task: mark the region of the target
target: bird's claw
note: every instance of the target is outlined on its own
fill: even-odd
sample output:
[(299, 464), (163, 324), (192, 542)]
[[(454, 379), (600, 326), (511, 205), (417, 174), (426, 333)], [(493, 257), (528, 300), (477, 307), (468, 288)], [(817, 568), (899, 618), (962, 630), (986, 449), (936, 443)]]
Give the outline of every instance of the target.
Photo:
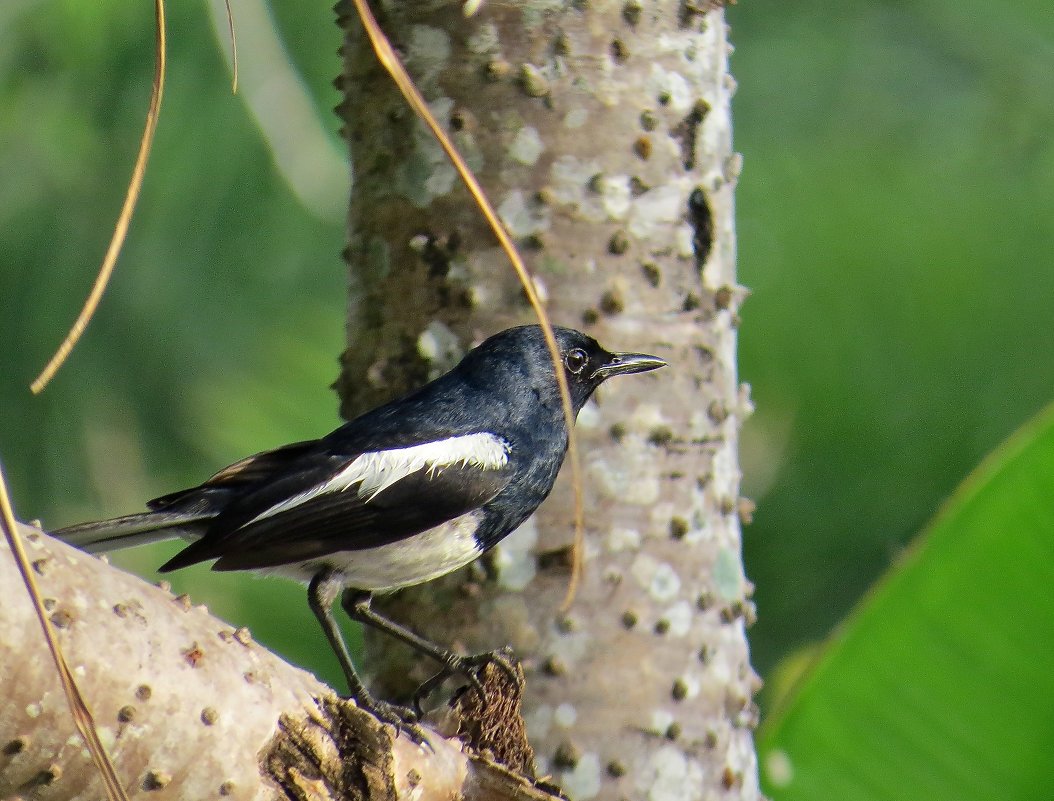
[(480, 679), (480, 675), (487, 665), (493, 664), (503, 670), (513, 683), (519, 685), (518, 663), (515, 659), (511, 647), (506, 646), (497, 650), (464, 656), (450, 654), (443, 668), (419, 686), (412, 698), (413, 709), (419, 717), (423, 715), (421, 702), (449, 677), (455, 674), (459, 674), (465, 677), (484, 703), (487, 699), (485, 689)]
[(415, 744), (432, 750), (432, 747), (425, 735), (424, 731), (419, 724), (420, 716), (417, 710), (383, 701), (377, 700), (371, 697), (355, 698), (359, 707), (371, 713), (379, 720), (394, 727), (397, 735), (404, 734)]

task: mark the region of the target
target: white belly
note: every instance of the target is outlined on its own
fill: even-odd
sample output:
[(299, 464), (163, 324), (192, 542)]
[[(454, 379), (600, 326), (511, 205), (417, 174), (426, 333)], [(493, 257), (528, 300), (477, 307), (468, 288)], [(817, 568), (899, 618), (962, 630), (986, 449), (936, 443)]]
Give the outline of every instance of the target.
[(473, 535), (479, 524), (478, 512), (471, 512), (403, 540), (373, 548), (351, 551), (338, 551), (321, 558), (261, 571), (285, 576), (308, 582), (322, 569), (327, 567), (340, 573), (347, 587), (375, 592), (386, 592), (426, 582), (451, 572), (472, 562), (482, 554)]

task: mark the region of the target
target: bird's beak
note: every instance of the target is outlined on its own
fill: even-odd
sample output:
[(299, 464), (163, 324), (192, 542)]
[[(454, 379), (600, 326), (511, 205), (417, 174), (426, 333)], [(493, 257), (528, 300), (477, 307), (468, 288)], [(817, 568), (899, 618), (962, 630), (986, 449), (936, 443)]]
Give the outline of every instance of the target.
[(644, 372), (660, 368), (667, 364), (664, 360), (651, 355), (636, 353), (615, 353), (610, 355), (608, 362), (595, 370), (591, 377), (604, 380), (612, 376)]

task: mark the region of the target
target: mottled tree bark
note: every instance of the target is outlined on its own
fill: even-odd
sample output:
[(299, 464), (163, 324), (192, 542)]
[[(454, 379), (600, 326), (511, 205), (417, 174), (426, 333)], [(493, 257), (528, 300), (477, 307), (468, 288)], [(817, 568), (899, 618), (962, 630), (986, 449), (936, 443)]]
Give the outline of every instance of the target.
[[(698, 799), (729, 791), (742, 798), (759, 798), (752, 737), (757, 679), (749, 665), (745, 628), (753, 610), (740, 556), (738, 429), (750, 405), (735, 376), (735, 333), (743, 292), (736, 282), (732, 195), (740, 161), (731, 148), (729, 52), (722, 10), (673, 0), (650, 2), (489, 2), (467, 20), (459, 2), (438, 2), (378, 3), (380, 20), (441, 122), (447, 125), (526, 255), (554, 322), (584, 329), (610, 348), (651, 352), (668, 359), (671, 368), (606, 384), (578, 419), (584, 469), (587, 529), (585, 581), (568, 613), (558, 609), (566, 588), (573, 513), (567, 475), (537, 515), (498, 548), (484, 573), (472, 570), (398, 596), (386, 607), (429, 637), (475, 650), (511, 643), (528, 669), (527, 722), (543, 770), (574, 799)], [(443, 373), (470, 346), (492, 332), (532, 319), (513, 273), (443, 155), (408, 109), (362, 39), (361, 27), (343, 3), (337, 8), (347, 32), (343, 114), (355, 164), (347, 255), (352, 283), (348, 344), (340, 386), (347, 416)], [(391, 691), (403, 690), (435, 666), (408, 666), (409, 655), (387, 643), (374, 641), (368, 662)]]
[[(236, 630), (164, 587), (159, 588), (25, 526), (21, 534), (43, 600), (67, 662), (94, 717), (98, 735), (129, 798), (157, 801), (221, 798), (237, 801), (291, 799), (385, 801), (438, 801), (457, 797), (470, 801), (544, 801), (552, 795), (489, 761), (468, 755), (459, 742), (429, 734), (430, 749), (420, 747), (335, 694), (311, 676), (255, 643), (247, 630)], [(76, 729), (33, 609), (4, 538), (0, 541), (0, 798), (45, 801), (94, 801), (105, 797), (102, 781)]]

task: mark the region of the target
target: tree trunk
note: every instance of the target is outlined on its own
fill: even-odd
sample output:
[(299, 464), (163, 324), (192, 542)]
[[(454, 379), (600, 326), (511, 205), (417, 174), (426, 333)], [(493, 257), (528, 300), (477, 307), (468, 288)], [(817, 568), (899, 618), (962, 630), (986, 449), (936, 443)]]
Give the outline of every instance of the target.
[[(735, 332), (742, 293), (734, 278), (733, 190), (740, 162), (731, 148), (729, 50), (722, 10), (681, 1), (605, 3), (490, 2), (466, 19), (460, 2), (386, 3), (379, 19), (441, 122), (447, 126), (526, 255), (553, 322), (586, 330), (610, 349), (646, 351), (668, 359), (670, 369), (605, 386), (580, 416), (578, 433), (586, 480), (586, 575), (573, 605), (562, 613), (573, 512), (567, 476), (539, 512), (495, 551), (484, 574), (477, 568), (394, 597), (386, 609), (432, 639), (478, 651), (511, 642), (527, 668), (526, 720), (541, 766), (573, 798), (701, 798), (730, 789), (743, 798), (759, 798), (752, 737), (757, 679), (750, 667), (744, 629), (753, 613), (740, 556), (738, 429), (750, 405), (735, 376)], [(347, 31), (342, 108), (355, 164), (347, 255), (352, 283), (348, 342), (340, 388), (348, 417), (445, 371), (476, 341), (507, 326), (532, 320), (515, 277), (437, 145), (414, 118), (364, 41), (358, 21), (342, 1), (337, 10)], [(400, 647), (372, 639), (367, 663), (390, 692), (404, 691), (435, 666), (417, 666)]]

